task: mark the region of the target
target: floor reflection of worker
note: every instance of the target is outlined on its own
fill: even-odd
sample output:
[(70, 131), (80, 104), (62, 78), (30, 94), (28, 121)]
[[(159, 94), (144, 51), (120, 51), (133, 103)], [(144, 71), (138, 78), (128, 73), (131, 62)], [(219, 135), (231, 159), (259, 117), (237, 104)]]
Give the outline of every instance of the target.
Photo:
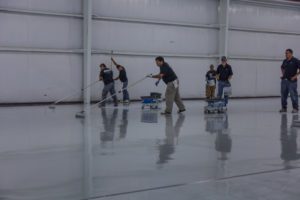
[(159, 158), (158, 159), (157, 164), (164, 164), (173, 159), (171, 156), (175, 151), (175, 145), (177, 144), (179, 135), (180, 133), (180, 129), (182, 126), (184, 122), (185, 118), (185, 116), (179, 113), (178, 118), (174, 126), (173, 125), (173, 119), (172, 115), (169, 115), (165, 116), (166, 121), (165, 132), (165, 138), (163, 141), (163, 143), (158, 145), (159, 154)]
[(100, 132), (100, 138), (101, 142), (105, 143), (106, 142), (113, 141), (114, 139), (114, 134), (116, 125), (116, 121), (118, 113), (118, 109), (113, 109), (113, 112), (111, 116), (109, 118), (107, 115), (106, 110), (105, 108), (101, 108), (101, 114), (103, 122), (104, 131)]
[(204, 118), (206, 122), (205, 130), (210, 133), (212, 134), (217, 133), (224, 128), (224, 125), (226, 125), (226, 122), (228, 127), (228, 123), (227, 114), (207, 114), (209, 115), (204, 115)]
[[(289, 164), (289, 161), (296, 160), (300, 159), (300, 155), (297, 150), (297, 134), (298, 128), (291, 125), (292, 126), (288, 127), (288, 118), (287, 114), (282, 114), (281, 117), (281, 131), (280, 135), (281, 145), (281, 159), (285, 161), (286, 166), (290, 165)], [(298, 120), (298, 115), (293, 115), (293, 121), (296, 120)]]
[(119, 126), (119, 137), (120, 139), (124, 139), (126, 137), (128, 124), (128, 108), (123, 108), (122, 115), (121, 124)]
[(219, 158), (217, 159), (223, 160), (227, 160), (228, 158), (227, 154), (231, 152), (232, 144), (232, 138), (231, 140), (229, 125), (228, 120), (228, 116), (226, 113), (221, 115), (225, 116), (222, 124), (222, 129), (221, 127), (218, 131), (217, 129), (217, 134), (215, 142), (215, 149), (218, 153), (219, 151)]

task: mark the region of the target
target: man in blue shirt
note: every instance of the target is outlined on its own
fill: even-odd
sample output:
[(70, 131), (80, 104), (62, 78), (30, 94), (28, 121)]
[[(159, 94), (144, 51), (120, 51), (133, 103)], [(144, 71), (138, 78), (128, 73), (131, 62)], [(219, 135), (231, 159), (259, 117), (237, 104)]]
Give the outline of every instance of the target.
[(111, 60), (114, 64), (119, 72), (119, 76), (114, 79), (114, 80), (118, 80), (119, 79), (123, 84), (122, 88), (123, 98), (123, 103), (129, 103), (129, 94), (127, 89), (128, 85), (128, 80), (126, 72), (125, 67), (117, 63), (116, 62), (112, 57)]
[(157, 78), (158, 80), (162, 79), (167, 86), (165, 94), (166, 102), (166, 107), (165, 111), (160, 114), (162, 114), (167, 115), (172, 113), (172, 111), (174, 100), (178, 108), (178, 113), (184, 112), (185, 111), (185, 107), (181, 99), (179, 91), (179, 81), (176, 74), (175, 73), (168, 63), (165, 62), (163, 57), (160, 56), (155, 59), (156, 63), (156, 64), (160, 69), (160, 73), (156, 75), (150, 76), (153, 78)]
[(282, 75), (281, 79), (281, 101), (282, 107), (280, 111), (281, 112), (287, 112), (287, 100), (289, 93), (291, 98), (293, 108), (292, 113), (298, 113), (298, 101), (297, 82), (297, 78), (300, 73), (299, 72), (300, 66), (300, 62), (297, 58), (293, 57), (293, 50), (291, 49), (287, 49), (285, 53), (286, 57), (281, 66)]
[[(232, 69), (230, 65), (228, 64), (227, 63), (227, 59), (224, 55), (221, 59), (221, 61), (222, 63), (218, 66), (217, 71), (218, 88), (218, 92), (217, 96), (218, 98), (222, 98), (224, 89), (226, 87), (231, 87), (230, 81), (233, 75)], [(224, 95), (225, 102), (227, 105), (228, 101), (228, 95)]]
[[(99, 76), (99, 80), (104, 82), (104, 87), (102, 91), (102, 100), (106, 99), (108, 92), (111, 94), (114, 102), (114, 106), (118, 106), (117, 98), (115, 92), (115, 88), (114, 84), (113, 73), (111, 69), (107, 68), (105, 64), (103, 63), (99, 65), (101, 71), (100, 72)], [(103, 107), (105, 106), (105, 102), (106, 101), (102, 102), (100, 106)]]

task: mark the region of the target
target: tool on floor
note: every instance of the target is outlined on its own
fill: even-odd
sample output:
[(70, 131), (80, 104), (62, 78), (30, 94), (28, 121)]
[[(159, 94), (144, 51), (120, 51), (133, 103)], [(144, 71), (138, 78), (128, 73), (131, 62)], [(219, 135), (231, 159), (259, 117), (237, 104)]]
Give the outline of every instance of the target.
[(62, 98), (56, 101), (49, 106), (49, 109), (55, 109), (56, 104), (57, 104), (62, 101), (67, 99), (78, 94), (79, 94), (88, 88), (94, 85), (99, 82), (101, 81), (98, 80), (94, 82), (93, 82), (85, 87), (86, 88), (83, 88), (79, 91), (77, 91)]

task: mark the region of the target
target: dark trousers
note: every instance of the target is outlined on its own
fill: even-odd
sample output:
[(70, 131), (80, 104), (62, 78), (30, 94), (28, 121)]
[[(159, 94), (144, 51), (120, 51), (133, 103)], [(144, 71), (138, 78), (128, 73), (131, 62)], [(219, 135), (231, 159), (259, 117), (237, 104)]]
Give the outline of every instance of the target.
[(123, 97), (123, 101), (129, 100), (129, 94), (127, 89), (128, 85), (128, 81), (124, 82), (123, 83), (122, 89)]
[(297, 84), (297, 80), (296, 82), (292, 82), (286, 79), (285, 79), (281, 81), (281, 100), (282, 108), (286, 109), (287, 107), (287, 100), (289, 93), (291, 98), (293, 108), (298, 110), (298, 99)]

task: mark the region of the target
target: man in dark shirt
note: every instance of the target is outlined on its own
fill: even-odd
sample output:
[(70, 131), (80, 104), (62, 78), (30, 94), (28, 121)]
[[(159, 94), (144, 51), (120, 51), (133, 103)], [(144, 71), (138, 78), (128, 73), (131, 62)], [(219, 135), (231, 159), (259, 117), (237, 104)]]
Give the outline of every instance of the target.
[[(115, 92), (113, 76), (113, 73), (111, 69), (107, 68), (105, 64), (103, 63), (99, 66), (100, 68), (99, 81), (103, 81), (104, 83), (104, 87), (102, 91), (102, 100), (106, 99), (108, 93), (109, 91), (112, 97), (114, 102), (114, 106), (118, 106), (117, 98)], [(100, 106), (104, 107), (105, 106), (105, 102), (106, 101), (102, 102)]]
[(210, 69), (206, 74), (206, 98), (209, 99), (213, 99), (215, 96), (216, 80), (216, 76), (217, 72), (214, 69), (214, 65), (210, 65)]
[[(222, 98), (223, 94), (223, 91), (225, 87), (231, 87), (230, 81), (233, 75), (232, 69), (230, 65), (228, 64), (227, 63), (227, 59), (224, 55), (221, 59), (221, 61), (222, 63), (218, 66), (217, 71), (218, 89), (218, 95), (217, 93), (218, 98)], [(226, 94), (224, 94), (224, 98), (226, 105), (228, 102), (228, 95)]]
[(293, 57), (293, 50), (291, 49), (287, 49), (285, 53), (286, 54), (286, 58), (283, 62), (281, 67), (282, 75), (281, 80), (282, 78), (281, 85), (281, 101), (282, 107), (280, 111), (281, 112), (287, 112), (287, 101), (288, 95), (289, 93), (291, 98), (293, 109), (292, 113), (298, 113), (298, 101), (297, 82), (297, 78), (299, 74), (300, 64), (299, 60), (297, 58)]
[(158, 80), (162, 79), (165, 83), (167, 86), (165, 94), (166, 102), (166, 107), (165, 111), (160, 114), (171, 114), (173, 106), (174, 100), (179, 109), (178, 113), (184, 112), (185, 111), (185, 107), (181, 99), (179, 91), (179, 82), (177, 76), (173, 70), (169, 65), (169, 64), (165, 62), (163, 57), (160, 56), (155, 59), (156, 63), (156, 64), (160, 69), (160, 73), (156, 75), (151, 76), (151, 78), (157, 78)]
[(122, 88), (123, 98), (123, 103), (129, 103), (129, 94), (127, 88), (128, 84), (128, 80), (125, 68), (122, 66), (116, 63), (116, 62), (112, 57), (111, 59), (112, 61), (118, 70), (119, 72), (119, 76), (113, 80), (117, 80), (119, 79), (123, 84)]

